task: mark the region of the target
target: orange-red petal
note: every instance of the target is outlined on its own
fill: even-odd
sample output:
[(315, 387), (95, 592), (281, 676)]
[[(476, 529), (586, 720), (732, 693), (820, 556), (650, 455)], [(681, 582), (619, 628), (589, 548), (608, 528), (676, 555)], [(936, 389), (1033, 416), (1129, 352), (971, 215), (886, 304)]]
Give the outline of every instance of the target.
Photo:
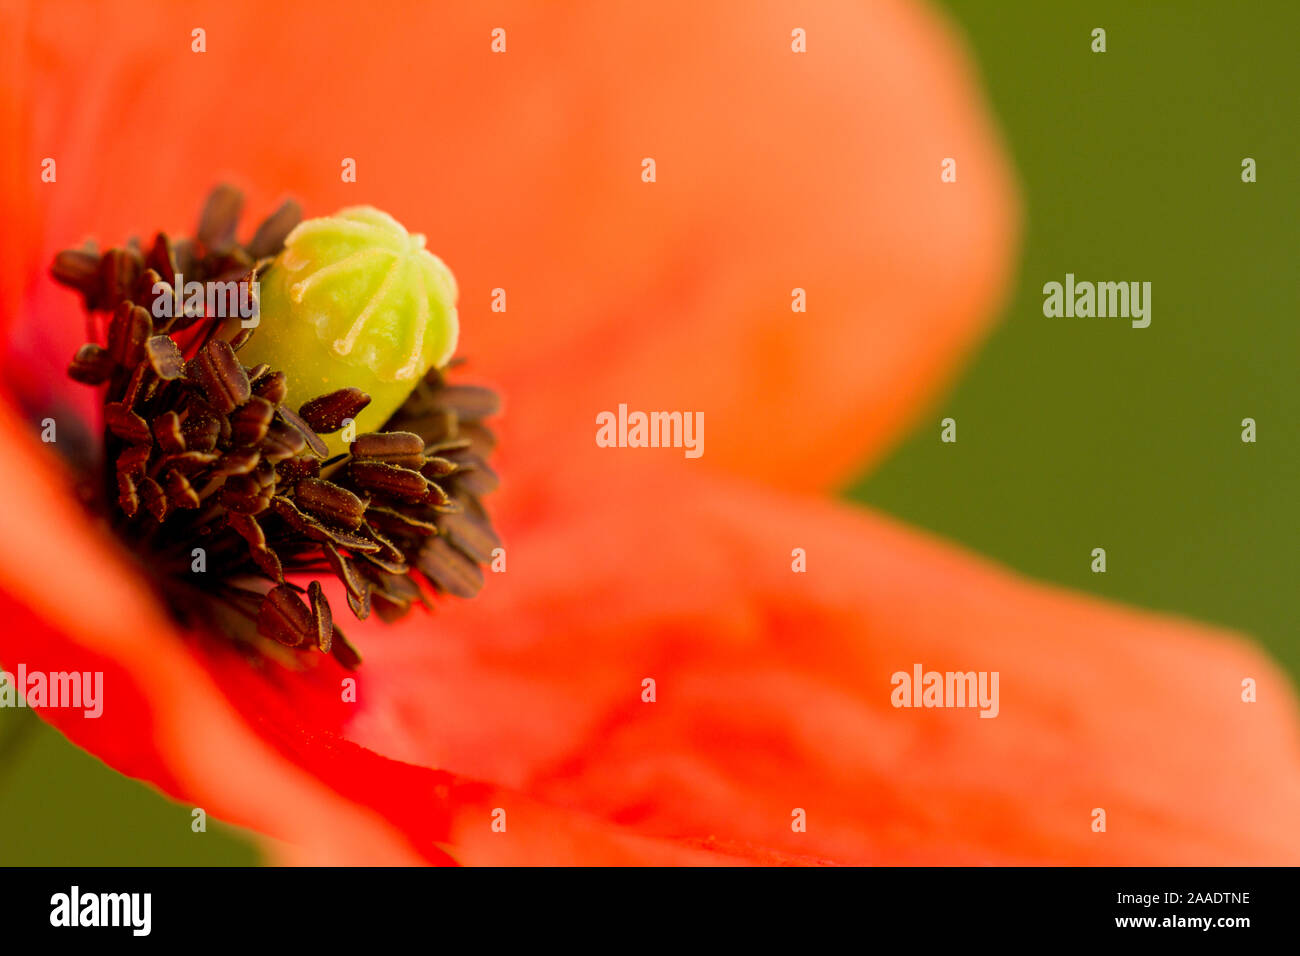
[[(433, 628), (416, 620), (370, 643), (362, 681), (374, 705), (359, 716), (349, 733), (410, 761), (448, 767), (657, 836), (735, 838), (779, 852), (856, 863), (1260, 864), (1300, 862), (1300, 744), (1295, 697), (1284, 675), (1242, 638), (1190, 622), (1119, 607), (1034, 583), (879, 517), (840, 505), (802, 502), (729, 483), (681, 483), (667, 506), (645, 506), (663, 485), (638, 469), (616, 477), (612, 470), (510, 539), (508, 570), (489, 581), (490, 600), (440, 607)], [(890, 676), (919, 664), (926, 670), (999, 672), (1000, 714), (988, 720), (972, 709), (894, 709)], [(1257, 682), (1258, 703), (1242, 702), (1244, 678)], [(807, 573), (792, 571), (794, 547), (806, 549)], [(1107, 811), (1107, 832), (1092, 832), (1094, 808)], [(796, 807), (807, 812), (807, 833), (790, 828)], [(645, 679), (655, 681), (656, 702), (643, 701)]]
[[(384, 207), (428, 238), (461, 280), (464, 354), (508, 392), (511, 415), (505, 427), (519, 469), (572, 458), (591, 448), (595, 413), (626, 401), (635, 408), (703, 411), (709, 426), (704, 464), (807, 490), (843, 480), (892, 440), (978, 337), (993, 313), (1014, 251), (1015, 202), (1007, 165), (959, 44), (939, 16), (912, 2), (775, 4), (670, 2), (565, 6), (408, 5), (383, 16), (350, 2), (269, 4), (222, 2), (192, 6), (36, 4), (7, 11), (1, 33), (16, 56), (3, 94), (4, 132), (17, 144), (18, 184), (0, 210), (23, 243), (0, 280), (14, 342), (53, 375), (81, 340), (73, 299), (41, 276), (54, 251), (91, 235), (110, 245), (139, 230), (188, 231), (205, 189), (225, 177), (247, 186), (252, 213), (263, 216), (283, 194), (296, 194), (314, 216), (360, 200)], [(39, 181), (44, 157), (57, 159), (58, 183)], [(507, 30), (507, 53), (491, 53), (492, 28)], [(340, 181), (343, 158), (357, 160), (357, 183)], [(939, 180), (945, 158), (957, 160), (957, 183)], [(793, 289), (807, 290), (807, 313), (791, 311)], [(793, 29), (807, 31), (807, 53), (792, 52)], [(191, 52), (194, 28), (206, 29), (206, 53)], [(489, 310), (497, 288), (506, 290), (508, 312)], [(657, 182), (641, 181), (645, 158), (656, 160)]]

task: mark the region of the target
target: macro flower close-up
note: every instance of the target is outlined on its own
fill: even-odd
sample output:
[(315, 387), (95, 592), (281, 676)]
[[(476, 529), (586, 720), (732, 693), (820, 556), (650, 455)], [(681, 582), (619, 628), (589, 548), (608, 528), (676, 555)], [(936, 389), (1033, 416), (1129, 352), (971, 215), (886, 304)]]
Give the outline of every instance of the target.
[[(981, 423), (935, 412), (1014, 299), (1032, 204), (965, 40), (950, 14), (913, 0), (859, 3), (449, 4), (5, 4), (1, 18), (6, 244), (0, 274), (4, 382), (0, 406), (0, 671), (103, 676), (97, 708), (58, 706), (53, 684), (17, 686), (39, 718), (109, 768), (254, 839), (266, 863), (345, 865), (1275, 865), (1300, 861), (1300, 711), (1286, 670), (1242, 630), (1050, 583), (845, 494), (914, 433), (980, 442)], [(211, 286), (257, 312), (214, 313)]]

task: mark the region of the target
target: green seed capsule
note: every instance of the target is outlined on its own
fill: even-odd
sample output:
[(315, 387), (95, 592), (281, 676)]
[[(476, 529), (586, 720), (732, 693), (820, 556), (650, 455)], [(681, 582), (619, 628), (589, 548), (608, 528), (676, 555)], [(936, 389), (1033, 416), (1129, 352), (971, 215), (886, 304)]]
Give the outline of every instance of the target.
[[(457, 287), (449, 268), (424, 248), (425, 236), (410, 233), (391, 216), (370, 206), (346, 208), (333, 216), (303, 221), (287, 236), (284, 249), (260, 279), (260, 324), (240, 353), (240, 363), (250, 367), (263, 362), (286, 373), (287, 405), (293, 409), (316, 397), (350, 386), (370, 394), (371, 402), (355, 417), (355, 435), (378, 429), (395, 412), (430, 368), (443, 366), (454, 354), (458, 336)], [(341, 433), (324, 436), (332, 455), (345, 449)]]

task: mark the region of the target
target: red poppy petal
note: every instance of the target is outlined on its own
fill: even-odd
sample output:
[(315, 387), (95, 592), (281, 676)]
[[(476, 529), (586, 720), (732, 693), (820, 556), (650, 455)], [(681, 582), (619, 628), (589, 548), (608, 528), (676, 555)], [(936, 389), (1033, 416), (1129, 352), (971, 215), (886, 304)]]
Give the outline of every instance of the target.
[[(312, 215), (361, 201), (380, 205), (423, 233), (459, 276), (462, 291), (463, 353), (516, 397), (506, 427), (521, 468), (566, 460), (591, 448), (594, 414), (626, 400), (635, 408), (702, 410), (709, 424), (706, 463), (803, 489), (840, 480), (893, 438), (985, 327), (1009, 267), (1016, 214), (1008, 171), (958, 44), (937, 16), (911, 3), (819, 3), (792, 10), (744, 3), (587, 4), (563, 8), (410, 5), (391, 15), (366, 14), (351, 3), (245, 4), (224, 1), (206, 6), (44, 5), (6, 14), (1, 36), (22, 38), (16, 51), (19, 115), (3, 122), (18, 135), (20, 178), (0, 210), (23, 242), (25, 297), (17, 345), (56, 373), (81, 339), (72, 297), (38, 276), (56, 250), (91, 234), (111, 244), (138, 230), (189, 231), (203, 191), (227, 176), (248, 187), (250, 215), (263, 215), (286, 193), (297, 194)], [(42, 158), (57, 159), (58, 183), (40, 182)], [(508, 53), (491, 53), (491, 30), (507, 29)], [(940, 182), (940, 163), (957, 159), (958, 183)], [(358, 163), (357, 183), (340, 181), (345, 156)], [(790, 311), (795, 287), (807, 290), (808, 312)], [(807, 53), (791, 52), (794, 28), (807, 31)], [(206, 29), (206, 53), (190, 50), (194, 28)], [(507, 313), (489, 309), (497, 287), (507, 291)], [(657, 182), (641, 181), (645, 157), (656, 159)]]
[[(1300, 750), (1295, 699), (1285, 677), (1250, 644), (1230, 634), (1034, 584), (874, 515), (726, 484), (679, 483), (668, 510), (645, 506), (666, 486), (638, 470), (615, 479), (610, 473), (553, 507), (535, 526), (508, 539), (508, 571), (490, 577), (487, 599), (439, 608), (433, 626), (416, 619), (368, 642), (364, 692), (374, 701), (349, 728), (354, 738), (413, 762), (449, 767), (652, 835), (738, 839), (779, 852), (854, 863), (1256, 864), (1300, 862)], [(983, 720), (975, 710), (894, 709), (890, 676), (917, 664), (927, 670), (1000, 672), (1000, 714)], [(1241, 701), (1243, 678), (1258, 682), (1258, 704)], [(1107, 832), (1091, 832), (1093, 808), (1107, 811)], [(806, 550), (807, 573), (791, 571), (795, 547)], [(807, 813), (807, 833), (790, 829), (796, 807)], [(645, 678), (656, 681), (656, 702), (642, 701)]]

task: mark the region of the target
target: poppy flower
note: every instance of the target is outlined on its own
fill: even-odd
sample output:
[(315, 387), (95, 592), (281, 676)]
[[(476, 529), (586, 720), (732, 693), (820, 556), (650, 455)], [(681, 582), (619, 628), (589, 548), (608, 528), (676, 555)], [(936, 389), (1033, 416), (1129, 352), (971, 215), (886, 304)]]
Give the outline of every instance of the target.
[[(756, 7), (749, 3), (358, 9), (354, 5), (226, 3), (185, 10), (68, 4), (5, 8), (0, 36), (9, 70), (0, 107), (12, 189), (1, 200), (11, 242), (0, 266), (8, 395), (0, 410), (0, 476), (10, 500), (0, 512), (0, 661), (38, 671), (103, 671), (106, 701), (100, 719), (49, 707), (41, 716), (112, 767), (221, 818), (266, 834), (282, 861), (346, 863), (1294, 863), (1300, 860), (1300, 740), (1288, 681), (1243, 637), (1036, 584), (887, 518), (831, 499), (830, 492), (888, 449), (981, 338), (1012, 270), (1018, 212), (1010, 171), (957, 40), (933, 13), (909, 2)], [(183, 235), (207, 187), (230, 177), (264, 216), (291, 192), (312, 217), (367, 202), (423, 233), (459, 279), (463, 372), (503, 395), (490, 508), (506, 557), (478, 597), (345, 628), (364, 660), (355, 673), (323, 654), (306, 667), (249, 655), (165, 611), (135, 561), (76, 501), (70, 452), (99, 427), (92, 394), (64, 377), (84, 333), (75, 300), (48, 276), (54, 253), (91, 235), (110, 245), (148, 229)], [(619, 407), (703, 413), (703, 453), (598, 446), (595, 418)], [(891, 674), (925, 670), (1000, 673), (999, 713), (893, 707)], [(60, 457), (36, 437), (43, 418), (58, 422)], [(940, 182), (943, 158), (957, 159), (958, 183)], [(1258, 702), (1241, 701), (1243, 679), (1256, 682)]]

